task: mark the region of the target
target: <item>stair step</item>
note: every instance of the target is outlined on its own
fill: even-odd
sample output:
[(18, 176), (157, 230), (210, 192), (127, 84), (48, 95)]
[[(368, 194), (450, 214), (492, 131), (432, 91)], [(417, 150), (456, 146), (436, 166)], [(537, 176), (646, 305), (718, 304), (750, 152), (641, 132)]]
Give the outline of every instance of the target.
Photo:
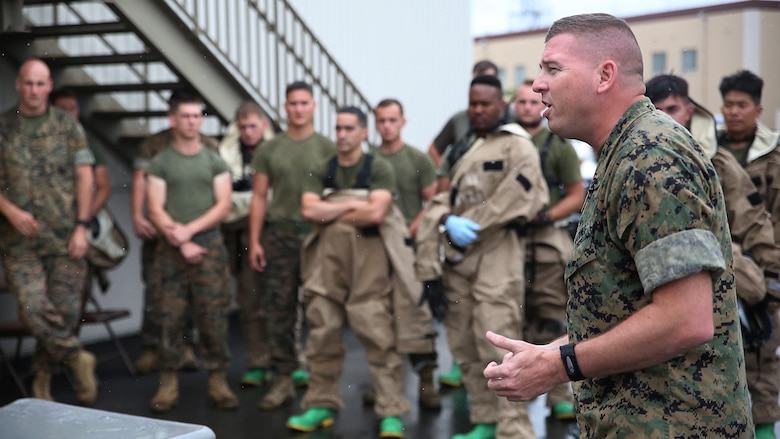
[(159, 82), (155, 83), (127, 83), (105, 84), (89, 84), (67, 85), (67, 87), (72, 89), (78, 94), (95, 94), (102, 93), (125, 92), (154, 91), (162, 91), (175, 89), (181, 87), (181, 82)]
[(113, 111), (94, 111), (91, 113), (91, 117), (102, 119), (112, 119), (135, 118), (142, 118), (163, 117), (167, 117), (167, 111), (163, 110), (117, 110)]
[(155, 53), (131, 53), (127, 54), (96, 55), (80, 56), (59, 56), (41, 57), (41, 59), (48, 63), (50, 67), (54, 68), (61, 67), (101, 64), (119, 64), (156, 62), (163, 61), (163, 57)]
[(31, 28), (30, 32), (33, 37), (50, 37), (73, 36), (116, 33), (130, 32), (131, 28), (126, 23), (118, 22), (100, 22), (98, 23), (87, 23), (68, 25), (40, 26)]

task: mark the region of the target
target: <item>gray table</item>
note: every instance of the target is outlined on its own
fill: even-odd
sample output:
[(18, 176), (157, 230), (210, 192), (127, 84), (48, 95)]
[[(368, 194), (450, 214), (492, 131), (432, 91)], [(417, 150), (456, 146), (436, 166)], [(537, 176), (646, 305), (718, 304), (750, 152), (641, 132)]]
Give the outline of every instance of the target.
[(141, 417), (76, 406), (30, 398), (22, 398), (0, 408), (0, 437), (18, 439), (78, 438), (83, 439), (171, 439), (216, 439), (215, 433), (209, 428), (205, 426)]

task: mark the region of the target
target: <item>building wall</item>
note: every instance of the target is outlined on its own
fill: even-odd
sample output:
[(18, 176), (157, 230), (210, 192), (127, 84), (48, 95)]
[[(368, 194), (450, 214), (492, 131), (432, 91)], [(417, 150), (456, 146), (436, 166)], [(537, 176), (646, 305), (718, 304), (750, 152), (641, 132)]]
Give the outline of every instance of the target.
[[(777, 43), (780, 39), (780, 8), (767, 6), (761, 7), (737, 8), (734, 4), (729, 7), (718, 6), (693, 9), (685, 13), (667, 13), (627, 19), (636, 36), (642, 50), (645, 68), (644, 75), (646, 80), (653, 78), (653, 53), (666, 53), (666, 67), (664, 73), (673, 73), (686, 79), (690, 87), (690, 95), (716, 115), (720, 114), (721, 100), (718, 86), (722, 78), (741, 69), (751, 70), (765, 80), (762, 102), (764, 110), (760, 120), (771, 127), (780, 128), (780, 82), (775, 78), (780, 78), (780, 59), (777, 55)], [(516, 65), (527, 65), (527, 77), (533, 78), (538, 72), (538, 65), (546, 29), (535, 31), (479, 38), (474, 41), (474, 58), (491, 58), (505, 70), (507, 86), (514, 86), (522, 80), (513, 76)], [(683, 51), (696, 50), (697, 66), (695, 71), (685, 72), (682, 63)]]

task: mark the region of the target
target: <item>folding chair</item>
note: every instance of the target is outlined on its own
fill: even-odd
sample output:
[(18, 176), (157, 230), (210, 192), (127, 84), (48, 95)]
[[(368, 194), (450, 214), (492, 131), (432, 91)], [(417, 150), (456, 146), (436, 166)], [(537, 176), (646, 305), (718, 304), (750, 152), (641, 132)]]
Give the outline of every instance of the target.
[[(9, 373), (23, 397), (28, 397), (28, 393), (21, 376), (16, 370), (19, 360), (23, 341), (25, 337), (31, 337), (32, 335), (20, 321), (16, 320), (11, 320), (0, 323), (0, 339), (15, 339), (16, 343), (15, 354), (13, 359), (8, 358), (0, 345), (0, 362)], [(0, 266), (0, 294), (8, 292), (4, 273)]]
[(7, 321), (0, 324), (0, 338), (12, 338), (16, 339), (16, 344), (15, 355), (13, 360), (8, 357), (0, 346), (0, 362), (9, 373), (23, 397), (28, 397), (28, 393), (21, 376), (16, 370), (21, 350), (23, 339), (32, 335), (24, 326), (20, 321)]
[[(95, 275), (91, 266), (90, 271), (90, 278), (85, 287), (85, 298), (81, 315), (81, 325), (102, 324), (108, 333), (110, 338), (114, 345), (118, 355), (122, 360), (126, 368), (131, 376), (136, 376), (136, 370), (121, 340), (116, 334), (111, 326), (111, 322), (118, 319), (126, 318), (130, 316), (130, 310), (125, 308), (115, 309), (103, 309), (95, 297), (92, 279)], [(108, 283), (104, 280), (100, 282), (101, 286), (104, 290), (108, 288)], [(108, 359), (110, 357), (101, 357), (100, 360)]]

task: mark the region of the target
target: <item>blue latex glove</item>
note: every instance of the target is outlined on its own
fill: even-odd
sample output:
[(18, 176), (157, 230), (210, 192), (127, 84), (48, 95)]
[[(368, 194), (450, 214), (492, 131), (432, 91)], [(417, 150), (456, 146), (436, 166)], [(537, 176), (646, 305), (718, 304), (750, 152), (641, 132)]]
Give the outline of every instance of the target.
[(460, 247), (465, 247), (474, 241), (477, 237), (476, 232), (480, 230), (480, 226), (472, 220), (454, 215), (450, 215), (445, 222), (445, 227), (450, 237), (455, 244)]

